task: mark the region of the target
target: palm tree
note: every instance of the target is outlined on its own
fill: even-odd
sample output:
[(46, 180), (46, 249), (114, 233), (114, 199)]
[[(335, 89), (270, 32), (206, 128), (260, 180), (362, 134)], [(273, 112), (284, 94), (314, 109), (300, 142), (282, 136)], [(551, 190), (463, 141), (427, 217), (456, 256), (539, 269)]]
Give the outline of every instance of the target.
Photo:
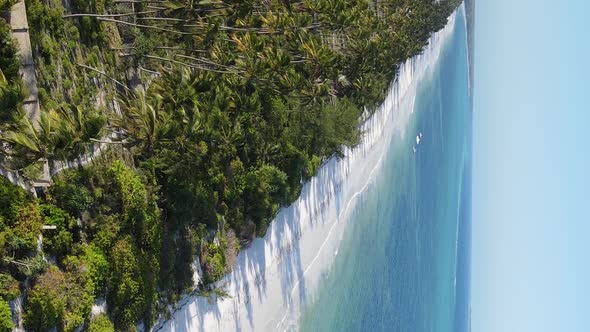
[(33, 122), (26, 114), (20, 113), (14, 123), (8, 131), (2, 133), (1, 139), (3, 144), (2, 154), (7, 157), (16, 169), (21, 169), (38, 161), (52, 159), (56, 156), (56, 138), (57, 120), (55, 115), (48, 112), (42, 112), (38, 123), (34, 124)]
[(106, 119), (101, 113), (92, 108), (86, 108), (79, 106), (68, 105), (70, 106), (63, 106), (57, 109), (56, 115), (59, 119), (57, 130), (55, 137), (56, 151), (63, 153), (60, 159), (66, 159), (71, 160), (87, 154), (92, 150), (92, 146), (95, 142), (94, 141), (100, 139), (103, 135), (106, 123)]
[(138, 146), (143, 153), (151, 154), (154, 146), (158, 142), (170, 140), (170, 133), (174, 130), (174, 125), (171, 115), (163, 110), (162, 95), (154, 94), (148, 97), (143, 89), (137, 89), (133, 92), (120, 100), (123, 107), (121, 118), (115, 119), (115, 124), (122, 129), (124, 141), (132, 146)]
[(36, 123), (22, 112), (15, 119), (14, 123), (1, 135), (2, 148), (1, 152), (16, 169), (21, 169), (39, 161), (51, 161), (72, 160), (89, 152), (94, 141), (101, 138), (106, 120), (99, 112), (91, 109), (85, 109), (79, 106), (61, 106), (56, 109), (40, 113), (40, 122)]
[(22, 84), (18, 81), (11, 84), (5, 76), (1, 69), (0, 70), (0, 123), (4, 123), (11, 119), (16, 111), (20, 109), (22, 104), (21, 103), (25, 96), (25, 90)]
[(153, 89), (154, 93), (162, 96), (166, 111), (170, 113), (175, 122), (177, 130), (176, 135), (184, 135), (188, 137), (194, 137), (203, 131), (202, 110), (206, 107), (200, 97), (199, 88), (203, 88), (202, 79), (204, 74), (191, 69), (184, 68), (175, 73), (164, 75), (160, 81), (154, 83)]

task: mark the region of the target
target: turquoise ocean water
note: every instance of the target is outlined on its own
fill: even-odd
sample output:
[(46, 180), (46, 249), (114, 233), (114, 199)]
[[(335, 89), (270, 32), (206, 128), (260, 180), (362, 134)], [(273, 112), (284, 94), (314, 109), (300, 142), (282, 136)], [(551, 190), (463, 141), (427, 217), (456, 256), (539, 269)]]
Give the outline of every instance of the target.
[[(376, 179), (358, 201), (332, 266), (321, 282), (319, 290), (313, 302), (304, 307), (300, 322), (301, 331), (469, 331), (469, 296), (471, 232), (471, 143), (472, 117), (469, 92), (466, 37), (464, 15), (461, 11), (457, 17), (455, 30), (445, 47), (433, 72), (420, 82), (416, 97), (413, 116), (403, 137), (395, 136), (388, 152), (385, 163)], [(415, 137), (423, 134), (418, 145)]]

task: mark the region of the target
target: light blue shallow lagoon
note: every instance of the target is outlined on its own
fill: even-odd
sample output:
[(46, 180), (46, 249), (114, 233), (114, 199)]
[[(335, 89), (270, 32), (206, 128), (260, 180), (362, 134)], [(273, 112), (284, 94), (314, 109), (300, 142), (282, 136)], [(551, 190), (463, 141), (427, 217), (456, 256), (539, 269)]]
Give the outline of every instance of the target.
[(358, 201), (331, 268), (321, 281), (319, 290), (312, 302), (305, 306), (300, 319), (300, 330), (305, 331), (469, 331), (469, 314), (471, 226), (471, 146), (472, 116), (469, 92), (465, 15), (460, 11), (455, 22), (456, 26), (433, 72), (420, 82), (416, 97), (413, 116), (403, 136), (394, 137), (380, 173)]

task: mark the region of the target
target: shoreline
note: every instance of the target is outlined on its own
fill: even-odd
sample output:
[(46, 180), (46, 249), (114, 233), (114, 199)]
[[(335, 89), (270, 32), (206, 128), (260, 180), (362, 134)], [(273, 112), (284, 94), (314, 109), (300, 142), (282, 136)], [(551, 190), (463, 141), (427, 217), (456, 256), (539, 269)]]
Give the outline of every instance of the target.
[(300, 197), (288, 207), (281, 209), (269, 227), (264, 237), (255, 239), (249, 247), (240, 252), (232, 271), (214, 285), (225, 289), (230, 297), (209, 302), (207, 298), (192, 295), (181, 300), (171, 319), (157, 323), (151, 331), (286, 330), (296, 328), (298, 324), (300, 308), (313, 299), (315, 291), (337, 253), (341, 238), (348, 222), (348, 215), (360, 196), (375, 181), (374, 174), (379, 171), (391, 140), (397, 138), (412, 142), (413, 137), (406, 137), (405, 128), (412, 114), (417, 84), (426, 76), (437, 62), (447, 37), (453, 33), (457, 13), (464, 12), (464, 3), (451, 16), (446, 26), (431, 37), (423, 53), (408, 60), (401, 65), (397, 77), (390, 86), (387, 97), (381, 106), (360, 125), (363, 133), (360, 144), (353, 149), (345, 149), (345, 157), (341, 159), (331, 158), (319, 169), (317, 174), (303, 186)]

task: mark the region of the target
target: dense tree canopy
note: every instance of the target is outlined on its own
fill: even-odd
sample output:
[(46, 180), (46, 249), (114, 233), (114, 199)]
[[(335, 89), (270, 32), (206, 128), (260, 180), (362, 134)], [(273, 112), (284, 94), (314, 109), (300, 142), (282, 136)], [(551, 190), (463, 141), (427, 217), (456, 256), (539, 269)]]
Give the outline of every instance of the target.
[(54, 266), (50, 267), (45, 273), (38, 277), (27, 298), (28, 304), (24, 315), (25, 325), (30, 331), (46, 331), (54, 327), (58, 327), (60, 331), (72, 331), (77, 327), (82, 324), (89, 313), (92, 305), (94, 287), (86, 269), (76, 258), (69, 258), (64, 263), (64, 272)]

